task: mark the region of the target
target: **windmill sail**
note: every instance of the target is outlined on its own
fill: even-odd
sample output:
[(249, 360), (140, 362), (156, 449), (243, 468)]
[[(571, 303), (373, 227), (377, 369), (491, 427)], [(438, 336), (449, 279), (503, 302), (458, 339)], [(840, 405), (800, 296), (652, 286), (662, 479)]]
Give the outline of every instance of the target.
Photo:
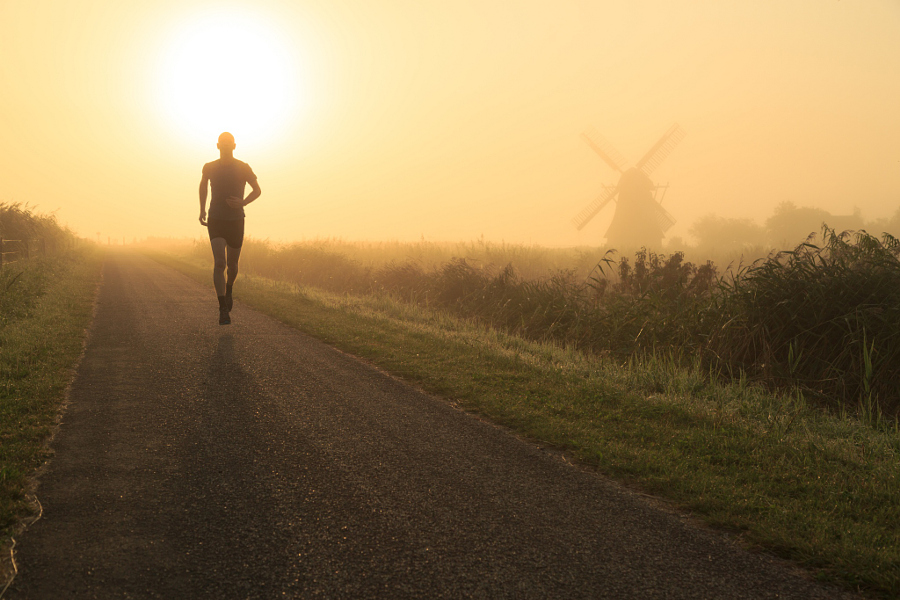
[(673, 216), (658, 203), (654, 202), (655, 206), (654, 217), (657, 224), (659, 226), (663, 233), (665, 233), (674, 225), (676, 221)]
[(581, 136), (590, 147), (614, 170), (621, 173), (626, 165), (626, 161), (618, 151), (601, 135), (591, 128), (583, 133)]
[(581, 211), (572, 221), (579, 231), (597, 214), (610, 202), (614, 199), (618, 192), (617, 187), (611, 186), (604, 190), (595, 200)]
[(672, 126), (652, 148), (637, 162), (636, 167), (646, 175), (650, 175), (677, 145), (684, 137), (685, 133), (677, 123)]

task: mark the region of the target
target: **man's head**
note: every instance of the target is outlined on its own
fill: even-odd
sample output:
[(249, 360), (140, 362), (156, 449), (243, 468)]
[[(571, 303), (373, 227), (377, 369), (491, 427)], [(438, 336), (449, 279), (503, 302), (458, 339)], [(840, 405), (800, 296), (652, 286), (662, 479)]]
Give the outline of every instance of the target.
[(225, 151), (233, 151), (236, 146), (234, 137), (231, 133), (227, 132), (223, 132), (218, 138), (217, 149)]

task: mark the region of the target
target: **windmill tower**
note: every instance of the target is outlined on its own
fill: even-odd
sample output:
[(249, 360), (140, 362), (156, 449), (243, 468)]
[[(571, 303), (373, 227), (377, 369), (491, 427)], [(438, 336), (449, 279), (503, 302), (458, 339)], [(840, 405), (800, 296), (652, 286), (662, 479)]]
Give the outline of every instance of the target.
[(656, 185), (648, 177), (684, 137), (685, 133), (676, 122), (659, 140), (633, 167), (626, 169), (627, 163), (606, 139), (591, 129), (581, 135), (588, 144), (609, 166), (621, 175), (617, 186), (606, 185), (600, 195), (572, 220), (579, 231), (611, 202), (616, 201), (616, 210), (611, 224), (606, 234), (607, 244), (620, 247), (633, 247), (637, 246), (660, 247), (664, 233), (674, 225), (675, 219), (660, 205), (668, 186)]

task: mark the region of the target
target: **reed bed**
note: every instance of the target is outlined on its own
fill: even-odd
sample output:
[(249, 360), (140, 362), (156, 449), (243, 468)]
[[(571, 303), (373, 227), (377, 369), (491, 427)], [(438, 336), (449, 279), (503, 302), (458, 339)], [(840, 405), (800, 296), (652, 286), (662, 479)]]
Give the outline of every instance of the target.
[(780, 253), (720, 280), (721, 291), (716, 298), (720, 321), (712, 331), (709, 345), (719, 364), (762, 380), (795, 384), (842, 409), (854, 405), (871, 418), (880, 411), (896, 417), (900, 409), (900, 241), (885, 232), (881, 241), (864, 231), (840, 234), (825, 228), (821, 246), (806, 242), (792, 251)]
[[(244, 272), (341, 293), (390, 295), (411, 303), (444, 310), (531, 340), (550, 341), (591, 354), (612, 356), (625, 362), (639, 356), (664, 355), (687, 364), (699, 359), (714, 377), (756, 380), (771, 387), (797, 388), (835, 410), (856, 412), (875, 423), (886, 423), (900, 412), (900, 242), (886, 233), (881, 240), (865, 232), (838, 234), (824, 226), (819, 246), (810, 240), (789, 251), (773, 253), (744, 266), (739, 258), (720, 273), (713, 261), (689, 262), (682, 251), (663, 254), (639, 249), (632, 258), (590, 248), (556, 249), (475, 242), (470, 244), (392, 243), (358, 244), (328, 240), (281, 245), (249, 240), (241, 257)], [(198, 242), (192, 252), (208, 259), (208, 245)]]
[[(587, 275), (602, 257), (604, 251), (593, 247), (551, 248), (534, 245), (489, 242), (481, 239), (470, 242), (434, 242), (430, 241), (408, 242), (391, 241), (375, 242), (356, 242), (337, 239), (318, 239), (288, 244), (279, 244), (247, 238), (244, 243), (241, 259), (241, 266), (257, 273), (283, 274), (292, 280), (300, 272), (303, 279), (334, 291), (348, 291), (346, 286), (351, 285), (354, 291), (368, 291), (373, 273), (389, 265), (413, 264), (425, 271), (432, 271), (454, 259), (461, 258), (474, 267), (488, 269), (510, 265), (524, 279), (544, 279), (561, 270), (570, 270), (583, 277)], [(211, 252), (205, 240), (194, 249), (197, 256), (206, 259)], [(329, 283), (335, 276), (338, 283)]]
[[(0, 249), (7, 251), (7, 260), (0, 270), (0, 331), (9, 324), (28, 316), (43, 293), (54, 270), (60, 268), (58, 261), (48, 260), (48, 256), (53, 254), (61, 247), (73, 247), (79, 243), (71, 231), (59, 225), (54, 216), (36, 213), (31, 207), (17, 203), (0, 203), (0, 239), (6, 240)], [(39, 243), (40, 253), (23, 251), (26, 242)]]
[[(27, 244), (39, 243), (42, 250), (50, 249), (51, 251), (63, 244), (74, 242), (75, 236), (69, 229), (60, 225), (54, 215), (36, 213), (30, 206), (19, 203), (10, 203), (0, 202), (0, 238), (7, 240), (15, 240), (16, 247), (27, 248)], [(23, 255), (28, 255), (26, 250)]]

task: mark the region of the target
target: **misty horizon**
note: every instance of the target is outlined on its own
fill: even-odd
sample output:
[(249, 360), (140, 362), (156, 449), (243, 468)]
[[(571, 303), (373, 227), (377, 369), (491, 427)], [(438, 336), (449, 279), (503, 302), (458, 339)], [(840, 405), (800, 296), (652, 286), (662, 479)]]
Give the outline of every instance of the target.
[[(672, 5), (660, 2), (619, 5), (524, 3), (512, 11), (498, 3), (416, 7), (349, 1), (322, 6), (301, 6), (276, 0), (211, 10), (206, 4), (168, 1), (140, 7), (95, 0), (75, 6), (60, 1), (0, 4), (0, 77), (4, 79), (2, 157), (8, 179), (0, 201), (35, 206), (87, 238), (203, 237), (195, 217), (200, 166), (216, 157), (215, 135), (226, 129), (236, 134), (235, 156), (252, 164), (265, 192), (247, 211), (247, 232), (252, 237), (277, 241), (324, 238), (355, 240), (486, 240), (554, 246), (602, 246), (614, 212), (609, 206), (578, 232), (571, 220), (619, 175), (584, 143), (580, 134), (594, 128), (633, 164), (676, 121), (688, 134), (651, 176), (654, 183), (667, 186), (663, 206), (677, 221), (662, 242), (695, 241), (690, 228), (710, 215), (762, 224), (784, 202), (844, 217), (858, 214), (863, 222), (888, 222), (900, 207), (900, 113), (894, 108), (900, 96), (900, 6), (887, 1), (858, 6), (841, 3)], [(208, 97), (202, 66), (210, 64), (209, 39), (246, 31), (243, 49), (220, 49), (252, 77), (227, 103)]]

